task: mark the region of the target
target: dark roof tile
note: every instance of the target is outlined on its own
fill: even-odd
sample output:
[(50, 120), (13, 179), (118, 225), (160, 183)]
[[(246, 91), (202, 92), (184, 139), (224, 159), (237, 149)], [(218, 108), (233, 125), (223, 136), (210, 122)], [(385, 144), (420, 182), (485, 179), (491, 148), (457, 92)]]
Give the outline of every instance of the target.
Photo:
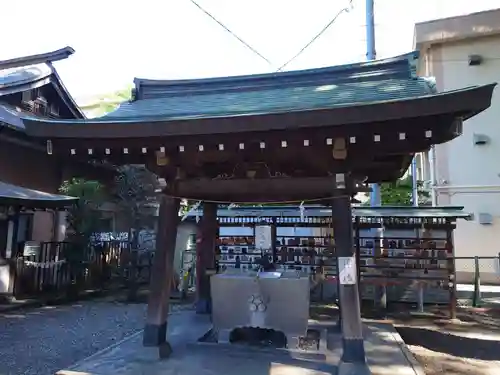
[(432, 83), (415, 75), (415, 64), (418, 54), (414, 52), (406, 55), (384, 60), (324, 68), (278, 73), (243, 76), (174, 81), (156, 81), (136, 79), (136, 100), (122, 104), (117, 110), (106, 115), (102, 119), (127, 119), (147, 117), (157, 117), (168, 118), (229, 116), (319, 109), (425, 96), (435, 92)]

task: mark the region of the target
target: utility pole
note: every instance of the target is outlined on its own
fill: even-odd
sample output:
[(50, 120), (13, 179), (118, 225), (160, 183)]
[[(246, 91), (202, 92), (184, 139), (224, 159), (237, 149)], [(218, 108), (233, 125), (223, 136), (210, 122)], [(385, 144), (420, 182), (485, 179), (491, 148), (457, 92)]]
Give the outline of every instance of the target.
[[(342, 335), (342, 345), (343, 349), (337, 372), (338, 375), (370, 375), (371, 373), (367, 365), (364, 344), (363, 327), (361, 317), (359, 292), (360, 280), (356, 280), (356, 276), (353, 276), (354, 284), (345, 280), (347, 269), (346, 262), (349, 261), (356, 266), (350, 268), (357, 269), (355, 252), (360, 250), (354, 246), (353, 237), (352, 220), (339, 220), (339, 218), (352, 217), (350, 199), (336, 197), (332, 202), (332, 223), (338, 260), (337, 267), (339, 288), (340, 316), (340, 324)], [(374, 8), (374, 0), (366, 0), (366, 25), (367, 47), (367, 60), (374, 60), (376, 56), (375, 49)], [(373, 184), (370, 198), (372, 206), (380, 205), (380, 191), (377, 184)], [(341, 266), (341, 259), (344, 264)]]
[[(374, 60), (376, 59), (375, 40), (374, 8), (374, 0), (366, 0), (366, 43), (367, 51), (366, 56), (368, 61)], [(370, 201), (371, 206), (381, 206), (381, 199), (379, 185), (377, 184), (372, 184), (371, 188)]]
[(418, 207), (419, 205), (418, 189), (417, 162), (417, 154), (415, 154), (412, 161), (411, 168), (412, 189), (412, 202), (414, 207)]

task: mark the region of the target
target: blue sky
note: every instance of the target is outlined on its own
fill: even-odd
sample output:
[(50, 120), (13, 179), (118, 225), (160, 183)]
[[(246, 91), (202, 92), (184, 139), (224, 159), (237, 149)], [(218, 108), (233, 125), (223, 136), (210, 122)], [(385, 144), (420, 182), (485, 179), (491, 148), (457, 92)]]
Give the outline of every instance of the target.
[[(81, 0), (4, 0), (2, 6), (2, 27), (4, 31), (0, 51), (0, 59), (45, 52), (69, 45), (77, 51), (70, 59), (56, 63), (58, 70), (70, 92), (78, 99), (120, 89), (131, 83), (134, 77), (170, 79), (191, 78), (272, 72), (294, 55), (341, 9), (348, 4), (348, 0), (196, 0), (201, 5), (272, 62), (268, 64), (244, 46), (187, 0)], [(376, 45), (377, 57), (382, 58), (407, 52), (412, 49), (414, 23), (434, 19), (500, 7), (500, 0), (375, 0)], [(286, 69), (290, 70), (326, 66), (365, 60), (365, 0), (354, 0), (352, 11), (343, 15), (309, 48)]]

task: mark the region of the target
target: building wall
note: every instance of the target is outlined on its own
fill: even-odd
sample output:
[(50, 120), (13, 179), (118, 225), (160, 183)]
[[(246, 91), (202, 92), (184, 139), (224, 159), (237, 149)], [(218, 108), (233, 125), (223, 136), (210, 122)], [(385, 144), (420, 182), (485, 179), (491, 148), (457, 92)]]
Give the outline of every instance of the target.
[[(493, 96), (492, 105), (489, 109), (464, 123), (462, 136), (446, 144), (435, 146), (436, 195), (437, 204), (465, 206), (465, 210), (474, 214), (474, 221), (459, 221), (455, 235), (456, 256), (498, 256), (500, 248), (500, 91), (497, 87)], [(494, 82), (500, 82), (500, 35), (433, 45), (423, 53), (420, 74), (435, 77), (438, 91), (452, 90), (474, 85), (488, 84)], [(500, 273), (498, 260), (481, 261), (482, 282), (500, 282)], [(473, 275), (473, 261), (457, 261), (457, 276), (465, 281)], [(484, 60), (480, 66), (468, 66), (468, 57), (471, 53), (481, 55)], [(480, 146), (473, 143), (474, 133), (488, 136), (490, 140), (488, 144)], [(479, 223), (479, 213), (486, 213), (492, 215), (493, 220), (492, 224), (486, 225)]]
[[(62, 181), (80, 175), (89, 178), (96, 178), (107, 177), (95, 170), (92, 166), (61, 163), (55, 156), (47, 155), (43, 149), (37, 150), (10, 142), (0, 137), (0, 181), (31, 189), (43, 191), (49, 193), (58, 194)], [(60, 213), (59, 228), (54, 229), (54, 214), (50, 211), (35, 211), (33, 216), (31, 240), (41, 242), (65, 239), (65, 215)], [(105, 209), (106, 215), (112, 219), (112, 230), (116, 230), (115, 225), (114, 206), (106, 205)]]
[(54, 158), (41, 151), (34, 150), (30, 148), (17, 145), (0, 139), (0, 180), (4, 182), (32, 189), (44, 191), (50, 193), (56, 193), (60, 184), (60, 174), (57, 167), (57, 163), (54, 162)]

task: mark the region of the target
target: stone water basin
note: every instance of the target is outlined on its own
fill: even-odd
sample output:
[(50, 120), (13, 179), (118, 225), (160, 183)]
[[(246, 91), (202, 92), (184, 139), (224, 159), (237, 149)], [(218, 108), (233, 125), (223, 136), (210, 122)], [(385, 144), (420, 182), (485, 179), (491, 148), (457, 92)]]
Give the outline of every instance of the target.
[(294, 337), (305, 336), (307, 331), (309, 310), (309, 278), (293, 272), (273, 272), (247, 273), (234, 271), (211, 276), (212, 312), (213, 328), (220, 336), (229, 337), (229, 333), (235, 328), (250, 327), (270, 329), (282, 332), (288, 337)]

